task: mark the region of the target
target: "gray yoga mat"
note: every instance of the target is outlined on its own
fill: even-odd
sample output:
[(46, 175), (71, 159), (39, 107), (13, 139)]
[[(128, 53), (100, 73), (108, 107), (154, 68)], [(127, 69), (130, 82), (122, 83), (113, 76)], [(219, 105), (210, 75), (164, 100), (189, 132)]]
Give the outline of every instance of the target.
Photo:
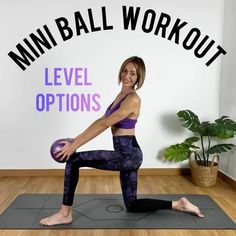
[[(66, 225), (52, 226), (48, 227), (42, 226), (38, 223), (40, 219), (52, 214), (56, 212), (61, 205), (62, 195), (56, 194), (22, 194), (17, 197), (8, 208), (4, 211), (0, 217), (0, 229), (40, 229), (44, 228), (93, 229), (153, 229), (236, 229), (236, 225), (210, 197), (206, 195), (184, 195), (195, 204), (199, 206), (205, 216), (204, 218), (199, 218), (189, 213), (172, 210), (159, 210), (154, 212), (140, 213), (130, 213), (126, 211), (121, 194), (86, 194), (76, 195), (73, 208), (73, 223)], [(154, 194), (146, 195), (139, 195), (139, 198), (154, 198), (168, 200), (176, 200), (184, 196), (173, 194)]]

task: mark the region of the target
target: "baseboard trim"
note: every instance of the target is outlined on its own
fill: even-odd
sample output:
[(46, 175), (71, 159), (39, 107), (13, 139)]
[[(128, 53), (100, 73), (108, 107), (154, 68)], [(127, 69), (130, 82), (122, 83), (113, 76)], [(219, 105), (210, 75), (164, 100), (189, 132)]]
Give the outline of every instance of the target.
[[(55, 176), (64, 176), (64, 169), (0, 169), (0, 177), (4, 177), (17, 176), (21, 177), (22, 176), (34, 176), (38, 177)], [(191, 171), (187, 168), (142, 168), (140, 169), (139, 170), (139, 175), (147, 175), (151, 176), (166, 175), (189, 175)], [(118, 176), (120, 172), (116, 171), (110, 171), (94, 169), (80, 169), (80, 175), (83, 176)]]
[[(64, 176), (64, 169), (0, 169), (0, 177), (31, 177), (29, 176), (35, 177), (60, 176)], [(167, 176), (184, 175), (190, 175), (191, 173), (189, 168), (142, 168), (140, 169), (139, 170), (139, 175), (155, 176), (159, 176), (163, 175)], [(120, 172), (114, 171), (109, 171), (93, 169), (81, 169), (80, 171), (80, 175), (83, 176), (118, 176)], [(218, 173), (218, 177), (235, 189), (236, 189), (236, 181), (223, 173), (223, 172), (219, 171)]]
[(235, 189), (236, 189), (236, 181), (225, 174), (223, 172), (219, 171), (218, 173), (218, 177), (220, 178), (225, 182)]

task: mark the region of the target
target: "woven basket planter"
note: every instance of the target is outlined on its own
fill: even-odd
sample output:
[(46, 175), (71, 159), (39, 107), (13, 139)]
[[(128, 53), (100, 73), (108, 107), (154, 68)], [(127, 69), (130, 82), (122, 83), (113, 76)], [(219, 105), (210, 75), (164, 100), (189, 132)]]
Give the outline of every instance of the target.
[[(200, 161), (195, 160), (191, 160), (191, 154), (189, 157), (189, 164), (190, 166), (193, 183), (199, 186), (206, 187), (211, 187), (215, 185), (216, 183), (218, 171), (219, 157), (218, 155), (215, 155), (212, 160), (213, 161), (209, 161), (209, 166), (204, 166), (200, 165)], [(217, 159), (217, 162), (214, 161)]]

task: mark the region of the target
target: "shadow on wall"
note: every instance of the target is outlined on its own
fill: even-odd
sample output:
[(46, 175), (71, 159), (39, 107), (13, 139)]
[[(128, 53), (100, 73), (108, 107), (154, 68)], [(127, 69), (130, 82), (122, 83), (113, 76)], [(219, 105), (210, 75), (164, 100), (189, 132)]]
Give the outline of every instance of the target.
[(160, 148), (162, 149), (159, 149), (157, 154), (156, 159), (162, 162), (167, 163), (172, 163), (169, 161), (164, 158), (164, 153), (163, 155), (164, 151), (165, 148)]
[[(185, 131), (178, 119), (177, 114), (177, 113), (171, 112), (163, 114), (160, 118), (161, 124), (161, 125), (166, 132), (168, 134), (173, 137), (178, 136), (185, 132)], [(164, 163), (173, 164), (173, 161), (169, 161), (165, 159), (163, 153), (165, 149), (165, 147), (163, 147), (158, 149), (158, 153), (157, 154), (156, 159)], [(186, 164), (184, 163), (179, 163), (180, 165), (180, 167), (186, 167)], [(166, 146), (170, 145), (169, 144), (169, 142), (167, 142)]]
[(168, 133), (169, 133), (174, 136), (177, 135), (181, 135), (179, 134), (184, 133), (184, 130), (181, 124), (178, 119), (177, 113), (172, 112), (170, 113), (166, 113), (161, 116), (160, 121), (161, 119), (161, 124), (164, 129)]

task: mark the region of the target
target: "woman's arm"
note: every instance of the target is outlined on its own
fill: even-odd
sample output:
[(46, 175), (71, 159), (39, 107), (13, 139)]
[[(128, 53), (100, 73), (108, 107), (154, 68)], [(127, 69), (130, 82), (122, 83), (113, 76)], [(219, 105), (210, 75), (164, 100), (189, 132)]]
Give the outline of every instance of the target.
[(62, 159), (69, 158), (76, 150), (77, 149), (97, 136), (103, 132), (108, 128), (132, 114), (139, 105), (140, 107), (140, 101), (137, 96), (128, 96), (121, 105), (120, 108), (113, 113), (109, 116), (108, 117), (104, 116), (98, 119), (94, 122), (84, 131), (75, 138), (73, 143), (65, 142), (64, 141), (65, 145), (62, 149), (58, 154), (58, 156), (62, 156), (61, 160)]

